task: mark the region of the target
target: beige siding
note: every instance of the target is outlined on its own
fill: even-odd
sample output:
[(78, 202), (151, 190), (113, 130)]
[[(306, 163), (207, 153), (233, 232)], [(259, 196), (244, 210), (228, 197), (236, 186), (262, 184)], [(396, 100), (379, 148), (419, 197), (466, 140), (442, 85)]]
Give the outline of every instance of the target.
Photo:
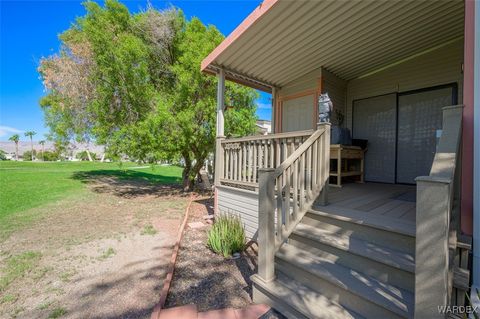
[(258, 193), (253, 192), (251, 191), (234, 188), (223, 186), (217, 186), (218, 196), (218, 206), (221, 213), (239, 215), (244, 225), (247, 239), (256, 239), (258, 228)]
[[(346, 90), (347, 82), (322, 67), (310, 72), (291, 82), (279, 90), (279, 94), (280, 100), (290, 99), (296, 97), (295, 99), (302, 99), (296, 96), (307, 94), (314, 100), (312, 106), (313, 116), (315, 117), (317, 113), (316, 106), (316, 95), (322, 86), (322, 93), (328, 92), (334, 105), (334, 109), (339, 109), (345, 116), (346, 108)], [(295, 121), (296, 117), (282, 116), (282, 131), (288, 131), (288, 121)], [(316, 121), (312, 117), (311, 122), (311, 127), (315, 126)], [(308, 114), (309, 118), (311, 118), (312, 114)], [(293, 99), (288, 101), (293, 103)], [(310, 123), (308, 123), (308, 128), (310, 128)], [(332, 119), (336, 119), (334, 115)]]
[(314, 124), (312, 120), (314, 116), (315, 104), (316, 96), (312, 94), (311, 95), (307, 95), (293, 99), (288, 100), (283, 102), (282, 109), (283, 118), (282, 121), (282, 132), (288, 132), (314, 129)]
[(297, 94), (303, 92), (310, 90), (316, 90), (318, 82), (321, 77), (321, 69), (316, 69), (298, 78), (283, 86), (279, 91), (279, 97), (282, 98)]
[(454, 83), (458, 83), (458, 103), (462, 103), (462, 86), (463, 76), (461, 72), (461, 65), (463, 61), (463, 39), (462, 39), (448, 45), (397, 65), (385, 70), (367, 77), (349, 81), (347, 85), (347, 101), (346, 124), (350, 129), (352, 125), (352, 101), (358, 99), (396, 92), (402, 92), (444, 84)]

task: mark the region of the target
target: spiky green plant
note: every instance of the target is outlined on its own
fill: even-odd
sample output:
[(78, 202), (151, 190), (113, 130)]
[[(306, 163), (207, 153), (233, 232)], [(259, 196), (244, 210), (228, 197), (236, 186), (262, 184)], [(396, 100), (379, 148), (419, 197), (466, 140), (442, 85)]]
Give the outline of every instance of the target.
[(207, 246), (213, 251), (226, 257), (230, 256), (234, 253), (243, 251), (245, 247), (245, 232), (240, 217), (232, 215), (220, 215), (215, 221), (214, 225), (212, 227), (207, 233), (208, 237), (207, 242)]

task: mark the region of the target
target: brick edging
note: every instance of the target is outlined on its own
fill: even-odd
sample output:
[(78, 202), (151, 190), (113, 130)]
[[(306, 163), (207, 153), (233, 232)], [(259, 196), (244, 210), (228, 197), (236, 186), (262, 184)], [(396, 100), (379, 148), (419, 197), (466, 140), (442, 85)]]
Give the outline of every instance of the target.
[(184, 231), (189, 215), (190, 208), (193, 201), (196, 198), (192, 195), (186, 208), (184, 218), (179, 230), (168, 268), (167, 274), (164, 281), (163, 287), (161, 291), (158, 303), (155, 306), (151, 315), (150, 319), (159, 319), (161, 310), (164, 307), (169, 290), (172, 282), (175, 265)]

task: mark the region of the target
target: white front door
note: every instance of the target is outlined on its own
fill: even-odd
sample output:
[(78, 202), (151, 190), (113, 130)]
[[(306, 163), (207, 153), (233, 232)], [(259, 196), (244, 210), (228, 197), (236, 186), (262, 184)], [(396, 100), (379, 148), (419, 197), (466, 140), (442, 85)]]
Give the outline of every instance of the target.
[(308, 95), (301, 97), (297, 98), (288, 100), (283, 102), (282, 113), (282, 132), (286, 132), (306, 130), (313, 128), (314, 116), (314, 95)]

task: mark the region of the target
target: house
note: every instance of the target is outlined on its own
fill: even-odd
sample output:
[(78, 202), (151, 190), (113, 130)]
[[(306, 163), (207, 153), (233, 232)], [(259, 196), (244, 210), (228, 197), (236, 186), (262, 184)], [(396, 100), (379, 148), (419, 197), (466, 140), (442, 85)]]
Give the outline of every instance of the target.
[[(444, 318), (447, 307), (466, 305), (465, 294), (480, 283), (479, 162), (480, 106), (480, 2), (471, 1), (308, 1), (264, 0), (201, 64), (202, 71), (218, 77), (216, 164), (215, 168), (215, 211), (241, 215), (248, 236), (258, 241), (258, 273), (253, 276), (255, 301), (268, 303), (290, 318)], [(224, 137), (224, 95), (225, 79), (270, 93), (273, 99), (273, 134), (230, 139)], [(340, 171), (349, 171), (351, 153), (348, 147), (340, 155), (347, 160), (335, 160), (330, 141), (331, 127), (329, 123), (318, 123), (318, 96), (328, 92), (343, 128), (348, 128), (353, 139), (368, 140), (361, 172), (365, 183), (344, 183), (341, 188), (329, 187), (332, 164)], [(478, 304), (476, 292), (472, 289), (472, 303)]]
[(257, 134), (265, 135), (270, 133), (272, 132), (271, 123), (271, 122), (272, 121), (259, 119), (259, 120), (256, 121)]

